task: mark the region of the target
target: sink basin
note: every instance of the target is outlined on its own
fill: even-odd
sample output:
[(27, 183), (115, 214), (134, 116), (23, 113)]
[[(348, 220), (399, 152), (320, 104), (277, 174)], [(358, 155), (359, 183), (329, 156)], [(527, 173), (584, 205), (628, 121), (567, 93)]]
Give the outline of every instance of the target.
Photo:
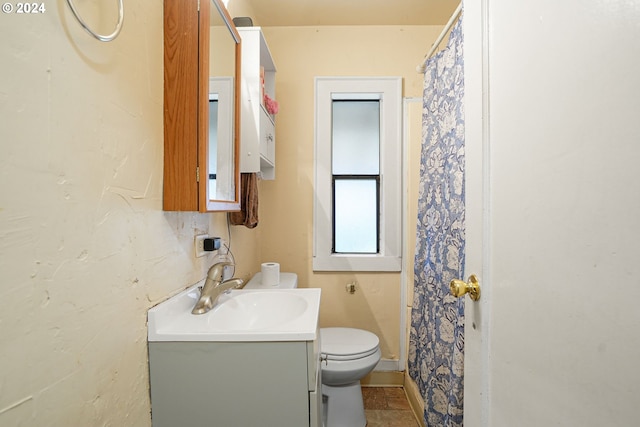
[(269, 291), (239, 292), (223, 301), (213, 308), (208, 319), (209, 324), (216, 328), (233, 331), (264, 330), (290, 322), (294, 320), (304, 313), (308, 306), (307, 300), (303, 297), (294, 293), (273, 292)]
[(320, 289), (234, 290), (222, 295), (212, 310), (205, 314), (193, 315), (191, 311), (199, 296), (199, 283), (149, 310), (148, 315), (148, 341), (287, 341), (314, 340), (317, 334), (320, 297)]

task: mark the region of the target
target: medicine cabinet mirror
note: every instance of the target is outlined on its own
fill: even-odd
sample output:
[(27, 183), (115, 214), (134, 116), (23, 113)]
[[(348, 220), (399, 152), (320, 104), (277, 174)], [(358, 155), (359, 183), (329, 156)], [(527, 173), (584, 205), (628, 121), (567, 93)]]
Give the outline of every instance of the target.
[(185, 211), (234, 211), (240, 209), (239, 130), (239, 112), (241, 39), (226, 9), (220, 0), (199, 1), (195, 0), (164, 0), (164, 163), (163, 209)]

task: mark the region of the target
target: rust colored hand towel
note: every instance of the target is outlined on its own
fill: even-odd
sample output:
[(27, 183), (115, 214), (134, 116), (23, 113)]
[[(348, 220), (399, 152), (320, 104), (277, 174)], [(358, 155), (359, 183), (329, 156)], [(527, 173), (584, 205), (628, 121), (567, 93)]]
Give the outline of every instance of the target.
[(232, 225), (243, 225), (250, 229), (255, 228), (258, 224), (258, 188), (257, 183), (258, 179), (256, 173), (241, 173), (241, 210), (237, 212), (231, 212), (229, 216)]

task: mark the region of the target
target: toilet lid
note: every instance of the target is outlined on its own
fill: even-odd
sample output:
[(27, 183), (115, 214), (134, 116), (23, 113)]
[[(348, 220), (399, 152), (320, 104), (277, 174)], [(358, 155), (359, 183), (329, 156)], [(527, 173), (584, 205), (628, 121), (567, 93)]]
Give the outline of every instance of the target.
[(379, 345), (379, 339), (375, 334), (361, 329), (334, 327), (336, 328), (320, 328), (320, 339), (321, 353), (329, 359), (336, 359), (341, 360), (365, 357), (376, 352)]

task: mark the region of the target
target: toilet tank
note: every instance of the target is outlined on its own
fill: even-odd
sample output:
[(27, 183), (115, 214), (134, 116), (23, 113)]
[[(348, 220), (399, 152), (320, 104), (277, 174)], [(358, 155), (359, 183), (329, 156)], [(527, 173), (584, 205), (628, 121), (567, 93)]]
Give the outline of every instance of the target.
[(284, 272), (280, 272), (279, 279), (279, 284), (274, 286), (262, 285), (262, 272), (257, 272), (244, 287), (244, 289), (290, 289), (297, 288), (298, 285), (297, 274), (293, 273)]

